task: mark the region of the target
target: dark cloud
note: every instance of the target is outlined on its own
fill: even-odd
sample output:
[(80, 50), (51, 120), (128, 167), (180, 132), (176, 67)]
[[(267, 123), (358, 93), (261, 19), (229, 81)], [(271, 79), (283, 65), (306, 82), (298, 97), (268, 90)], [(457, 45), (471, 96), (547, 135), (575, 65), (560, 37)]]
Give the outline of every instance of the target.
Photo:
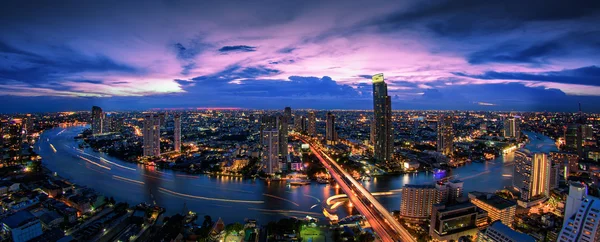
[(366, 79), (372, 79), (372, 75), (359, 75), (358, 77)]
[(563, 46), (556, 42), (551, 41), (531, 46), (524, 49), (519, 49), (521, 46), (514, 44), (507, 44), (500, 46), (495, 46), (491, 48), (475, 52), (469, 55), (468, 62), (472, 64), (481, 64), (493, 62), (506, 63), (534, 63), (538, 64), (544, 62), (545, 59), (549, 57), (554, 57), (558, 55), (565, 54), (566, 52)]
[(237, 45), (233, 46), (224, 46), (217, 51), (221, 52), (251, 52), (256, 51), (256, 47), (244, 45)]
[(587, 0), (572, 2), (557, 0), (538, 0), (528, 1), (510, 0), (504, 1), (482, 0), (455, 0), (432, 3), (419, 3), (414, 6), (377, 19), (370, 23), (385, 31), (391, 31), (401, 28), (413, 27), (417, 25), (422, 25), (439, 35), (457, 37), (474, 34), (495, 33), (515, 29), (529, 22), (569, 20), (592, 16), (596, 17), (600, 10), (600, 1)]
[(574, 69), (569, 69), (561, 71), (556, 71), (536, 73), (510, 72), (501, 72), (489, 71), (479, 75), (473, 75), (462, 73), (452, 73), (458, 76), (487, 80), (514, 80), (537, 81), (572, 84), (588, 85), (593, 86), (600, 86), (600, 68), (596, 66), (590, 66)]
[(280, 53), (285, 53), (283, 54), (291, 53), (297, 48), (290, 47), (286, 47), (288, 48), (284, 48), (277, 51)]

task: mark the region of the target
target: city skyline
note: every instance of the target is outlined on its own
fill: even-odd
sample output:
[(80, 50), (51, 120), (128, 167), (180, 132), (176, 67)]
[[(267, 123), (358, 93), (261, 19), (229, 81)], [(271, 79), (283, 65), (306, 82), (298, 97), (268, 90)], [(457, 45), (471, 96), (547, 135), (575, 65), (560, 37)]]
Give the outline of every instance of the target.
[(501, 2), (464, 0), (435, 2), (405, 1), (400, 3), (351, 1), (326, 3), (301, 1), (252, 3), (234, 2), (205, 4), (181, 1), (150, 2), (139, 8), (140, 3), (80, 2), (40, 3), (30, 6), (12, 1), (0, 10), (2, 28), (0, 36), (0, 99), (3, 103), (0, 113), (88, 110), (90, 106), (100, 106), (107, 110), (145, 110), (155, 108), (232, 107), (259, 109), (278, 109), (282, 106), (322, 109), (369, 109), (372, 104), (371, 76), (377, 73), (385, 73), (393, 108), (397, 110), (453, 110), (552, 111), (575, 112), (580, 102), (585, 112), (598, 112), (600, 98), (598, 48), (600, 5), (594, 1), (581, 1), (579, 5), (556, 1), (522, 3), (518, 1)]

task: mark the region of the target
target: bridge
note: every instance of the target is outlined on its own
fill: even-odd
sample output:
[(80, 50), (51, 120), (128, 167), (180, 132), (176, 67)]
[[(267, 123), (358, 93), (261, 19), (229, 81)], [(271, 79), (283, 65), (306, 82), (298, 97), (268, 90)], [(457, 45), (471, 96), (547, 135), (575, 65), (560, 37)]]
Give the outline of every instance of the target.
[(328, 155), (317, 146), (308, 141), (305, 137), (296, 136), (304, 142), (309, 144), (311, 150), (340, 186), (347, 195), (349, 200), (354, 206), (367, 220), (380, 240), (386, 242), (395, 242), (399, 241), (408, 242), (412, 242), (416, 241), (404, 227), (374, 198), (372, 194), (368, 191)]

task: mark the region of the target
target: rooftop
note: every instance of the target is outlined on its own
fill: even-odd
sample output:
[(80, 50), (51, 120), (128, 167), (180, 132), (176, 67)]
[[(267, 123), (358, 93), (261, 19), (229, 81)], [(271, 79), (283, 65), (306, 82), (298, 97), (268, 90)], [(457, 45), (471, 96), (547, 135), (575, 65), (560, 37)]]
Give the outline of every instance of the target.
[(475, 192), (469, 192), (469, 196), (470, 198), (475, 197), (475, 198), (500, 210), (508, 208), (512, 206), (516, 206), (516, 203), (512, 201), (503, 198), (497, 195), (489, 193)]
[(504, 224), (499, 221), (494, 221), (488, 229), (492, 229), (506, 236), (511, 238), (513, 241), (526, 242), (535, 242), (536, 240), (532, 237), (526, 234), (521, 233), (514, 230), (513, 230)]
[(12, 228), (16, 228), (32, 220), (37, 219), (31, 212), (24, 210), (17, 212), (3, 219), (1, 222), (5, 224), (9, 227)]

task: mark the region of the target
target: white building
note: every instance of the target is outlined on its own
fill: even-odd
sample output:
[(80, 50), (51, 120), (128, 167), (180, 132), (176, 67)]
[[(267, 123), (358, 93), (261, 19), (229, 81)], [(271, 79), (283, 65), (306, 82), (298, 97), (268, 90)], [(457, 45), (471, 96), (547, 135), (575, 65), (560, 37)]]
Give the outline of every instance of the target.
[(28, 211), (22, 210), (7, 217), (2, 220), (2, 229), (4, 233), (9, 234), (14, 242), (25, 242), (42, 235), (43, 234), (42, 227), (40, 220)]
[(176, 152), (180, 152), (181, 150), (181, 116), (178, 114), (177, 113), (174, 117), (174, 151)]
[[(558, 242), (587, 242), (600, 241), (600, 199), (592, 196), (586, 196), (585, 188), (582, 190), (580, 186), (574, 186), (574, 183), (570, 188), (569, 196), (565, 211), (565, 222), (561, 231), (558, 237)], [(578, 209), (575, 212), (574, 209)]]
[(263, 170), (268, 174), (273, 174), (279, 171), (279, 133), (277, 129), (272, 129), (270, 130), (263, 130), (261, 139), (262, 147), (262, 155), (261, 157), (263, 165)]
[(477, 238), (477, 242), (535, 242), (534, 238), (530, 236), (516, 231), (507, 226), (500, 221), (494, 221), (488, 228), (484, 230), (479, 231)]

